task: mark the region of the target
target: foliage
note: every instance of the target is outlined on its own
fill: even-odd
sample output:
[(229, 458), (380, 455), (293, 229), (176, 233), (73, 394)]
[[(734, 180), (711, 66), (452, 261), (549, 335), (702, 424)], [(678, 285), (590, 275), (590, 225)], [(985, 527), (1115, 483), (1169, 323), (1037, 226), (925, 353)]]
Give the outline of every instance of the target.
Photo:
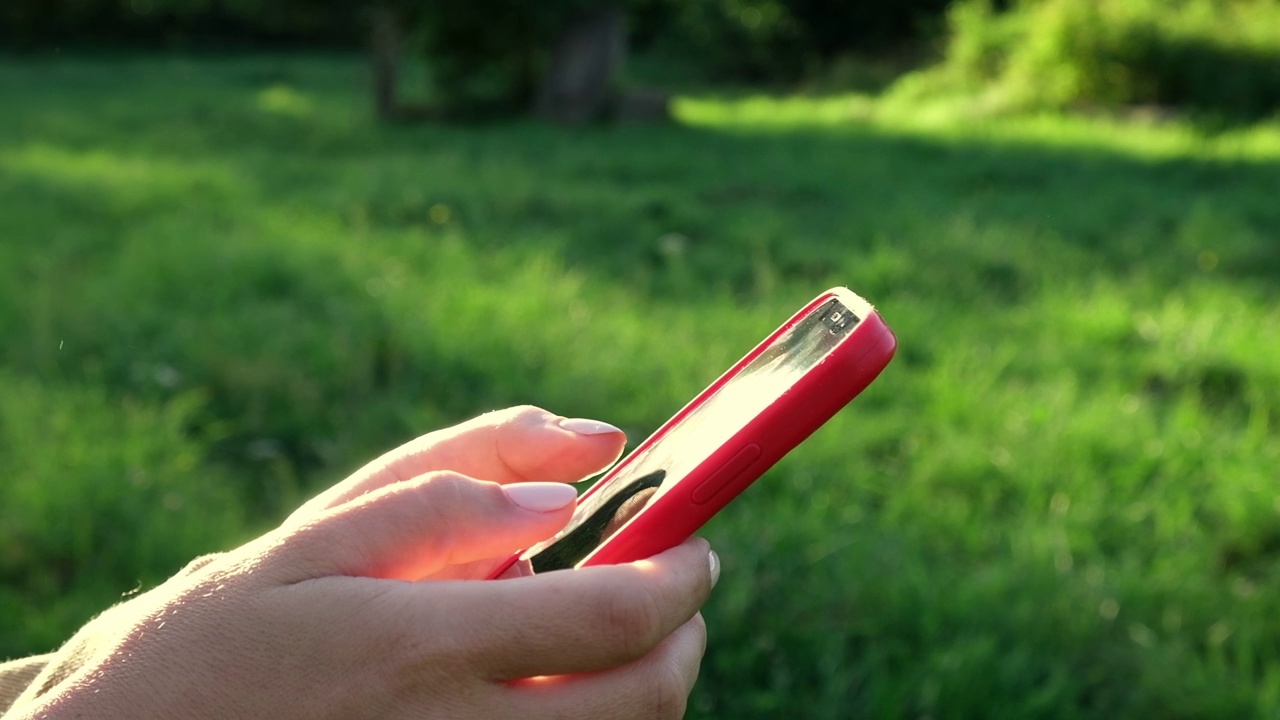
[(987, 0), (965, 0), (952, 7), (951, 34), (944, 65), (911, 82), (920, 92), (935, 93), (939, 87), (982, 92), (995, 104), (1008, 107), (1149, 104), (1181, 107), (1244, 118), (1261, 117), (1280, 109), (1280, 3), (1267, 0), (1022, 0), (1005, 11), (995, 11)]
[(1127, 126), (1111, 120), (1046, 116), (936, 125), (908, 109), (895, 115), (868, 98), (681, 99), (683, 126), (594, 128), (576, 133), (527, 122), (476, 128), (379, 126), (360, 112), (358, 59), (225, 58), (0, 62), (0, 196), (0, 383), (0, 567), (5, 568), (0, 656), (44, 650), (116, 596), (168, 574), (188, 556), (230, 546), (389, 445), (486, 409), (526, 402), (620, 424), (639, 440), (798, 305), (829, 284), (846, 283), (876, 301), (901, 338), (901, 353), (880, 381), (706, 528), (725, 564), (707, 611), (711, 642), (690, 717), (769, 718), (1264, 718), (1280, 705), (1278, 447), (1280, 128), (1272, 124), (1206, 135), (1191, 125)]
[(244, 45), (264, 47), (354, 47), (364, 42), (364, 3), (346, 3), (333, 0), (279, 0), (268, 4), (246, 0), (10, 0), (0, 5), (0, 41), (11, 47), (32, 49), (47, 48), (65, 49), (70, 47)]
[[(940, 20), (946, 0), (914, 0), (892, 3), (852, 3), (841, 0), (560, 0), (536, 3), (519, 0), (489, 0), (449, 5), (418, 0), (382, 0), (379, 4), (399, 12), (419, 48), (430, 61), (440, 98), (458, 105), (520, 105), (559, 32), (584, 11), (611, 3), (628, 9), (636, 46), (674, 56), (700, 75), (737, 80), (792, 80), (815, 72), (847, 55), (897, 51), (902, 43), (914, 43)], [(60, 48), (93, 46), (188, 47), (221, 46), (353, 48), (365, 45), (371, 3), (346, 3), (333, 0), (282, 0), (266, 3), (243, 0), (10, 0), (0, 5), (0, 43), (23, 48)]]
[(659, 53), (687, 59), (689, 65), (699, 69), (699, 74), (721, 80), (775, 81), (794, 78), (812, 66), (818, 59), (805, 44), (803, 30), (782, 0), (695, 0), (691, 2), (670, 4), (667, 8), (669, 31), (655, 43)]
[[(528, 109), (556, 42), (570, 25), (591, 12), (610, 6), (627, 6), (626, 0), (553, 0), (531, 3), (526, 0), (477, 0), (462, 5), (413, 7), (411, 29), (420, 46), (433, 81), (435, 100), (448, 111), (464, 113), (521, 110)], [(417, 3), (404, 3), (412, 7)]]
[(950, 0), (912, 0), (882, 3), (870, 2), (846, 2), (842, 0), (784, 0), (788, 11), (804, 29), (805, 44), (826, 62), (848, 53), (873, 54), (887, 51), (896, 52), (901, 45), (914, 43), (929, 37), (943, 18)]
[(904, 48), (918, 45), (933, 33), (942, 18), (946, 0), (916, 0), (893, 3), (851, 3), (838, 0), (689, 0), (682, 2), (652, 2), (638, 4), (642, 44), (655, 47), (657, 54), (683, 59), (700, 74), (722, 81), (792, 82), (817, 76), (850, 56), (901, 55)]

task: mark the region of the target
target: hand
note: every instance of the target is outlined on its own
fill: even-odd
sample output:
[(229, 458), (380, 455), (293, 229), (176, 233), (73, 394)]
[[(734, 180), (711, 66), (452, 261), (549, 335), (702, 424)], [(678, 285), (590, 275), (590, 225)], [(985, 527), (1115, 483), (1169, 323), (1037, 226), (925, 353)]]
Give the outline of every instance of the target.
[(231, 552), (195, 564), (157, 588), (109, 611), (85, 628), (61, 652), (77, 664), (48, 669), (5, 718), (522, 718), (681, 717), (705, 648), (705, 628), (698, 610), (714, 584), (717, 562), (704, 541), (695, 539), (646, 561), (494, 581), (479, 581), (510, 553), (551, 536), (567, 523), (575, 503), (570, 482), (597, 471), (617, 457), (625, 440), (617, 429), (588, 421), (566, 421), (536, 408), (516, 408), (422, 437), (376, 461), (302, 507), (277, 529)]

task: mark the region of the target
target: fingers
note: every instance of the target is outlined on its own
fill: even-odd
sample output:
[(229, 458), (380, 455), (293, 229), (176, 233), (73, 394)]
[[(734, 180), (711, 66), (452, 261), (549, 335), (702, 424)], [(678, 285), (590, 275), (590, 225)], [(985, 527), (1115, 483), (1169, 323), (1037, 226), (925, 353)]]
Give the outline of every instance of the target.
[(510, 684), (504, 690), (502, 701), (511, 709), (510, 715), (522, 714), (527, 717), (638, 718), (680, 718), (684, 716), (688, 698), (696, 682), (706, 645), (706, 627), (701, 614), (696, 614), (642, 658), (623, 666), (594, 673), (533, 679)]
[(425, 435), (386, 454), (306, 505), (296, 516), (331, 508), (384, 486), (429, 472), (446, 470), (468, 476), (499, 483), (530, 481), (577, 481), (605, 468), (619, 456), (625, 442), (625, 435), (615, 427), (592, 420), (562, 418), (539, 408), (524, 406), (489, 413), (457, 426)]
[(341, 648), (311, 654), (345, 658), (370, 677), (355, 686), (368, 689), (387, 706), (381, 717), (467, 716), (472, 717), (571, 718), (681, 717), (705, 647), (705, 627), (698, 610), (714, 581), (713, 558), (705, 541), (694, 539), (644, 562), (555, 572), (513, 580), (404, 583), (360, 578), (326, 578), (279, 588), (275, 597), (295, 598), (279, 623), (287, 636), (306, 635), (290, 627), (302, 612), (313, 618), (302, 626), (316, 627), (315, 618), (324, 618), (319, 648)]
[(505, 486), (464, 477), (453, 473), (433, 473), (374, 491), (317, 517), (303, 526), (282, 529), (266, 557), (275, 580), (287, 583), (328, 576), (342, 576), (408, 580), (421, 579), (449, 567), (507, 555), (553, 535), (568, 522), (576, 502), (576, 489), (563, 483), (517, 483)]
[(713, 586), (712, 561), (708, 543), (696, 538), (648, 560), (616, 566), (591, 567), (500, 581), (438, 585), (431, 589), (434, 607), (424, 609), (420, 626), (430, 628), (432, 617), (448, 616), (451, 627), (465, 630), (461, 652), (477, 675), (500, 681), (540, 676), (587, 672), (620, 666), (640, 659), (697, 613)]

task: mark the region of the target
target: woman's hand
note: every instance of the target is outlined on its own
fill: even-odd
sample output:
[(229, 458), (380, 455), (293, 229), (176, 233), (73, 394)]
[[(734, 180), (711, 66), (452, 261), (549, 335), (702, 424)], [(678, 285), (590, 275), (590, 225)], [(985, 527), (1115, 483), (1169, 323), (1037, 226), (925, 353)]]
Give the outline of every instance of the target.
[(698, 612), (716, 578), (716, 561), (704, 541), (695, 539), (646, 561), (495, 581), (480, 581), (511, 553), (550, 537), (569, 521), (576, 493), (566, 484), (606, 467), (620, 452), (625, 439), (616, 428), (591, 421), (562, 419), (535, 408), (519, 408), (486, 415), (454, 428), (424, 436), (379, 459), (299, 509), (281, 527), (235, 550), (199, 561), (158, 588), (112, 609), (82, 630), (10, 711), (8, 718), (522, 718), (681, 717), (705, 646), (705, 628)]

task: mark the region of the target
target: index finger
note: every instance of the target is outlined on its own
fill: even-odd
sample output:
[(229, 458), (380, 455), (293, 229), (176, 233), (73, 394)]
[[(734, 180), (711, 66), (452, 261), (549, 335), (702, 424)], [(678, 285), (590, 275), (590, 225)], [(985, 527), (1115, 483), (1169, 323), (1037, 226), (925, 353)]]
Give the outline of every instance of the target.
[(522, 406), (487, 413), (464, 423), (419, 437), (383, 455), (305, 505), (299, 515), (331, 508), (379, 488), (433, 471), (447, 471), (502, 484), (526, 481), (575, 482), (605, 468), (620, 455), (626, 436), (616, 427), (593, 420), (564, 418), (537, 407)]

